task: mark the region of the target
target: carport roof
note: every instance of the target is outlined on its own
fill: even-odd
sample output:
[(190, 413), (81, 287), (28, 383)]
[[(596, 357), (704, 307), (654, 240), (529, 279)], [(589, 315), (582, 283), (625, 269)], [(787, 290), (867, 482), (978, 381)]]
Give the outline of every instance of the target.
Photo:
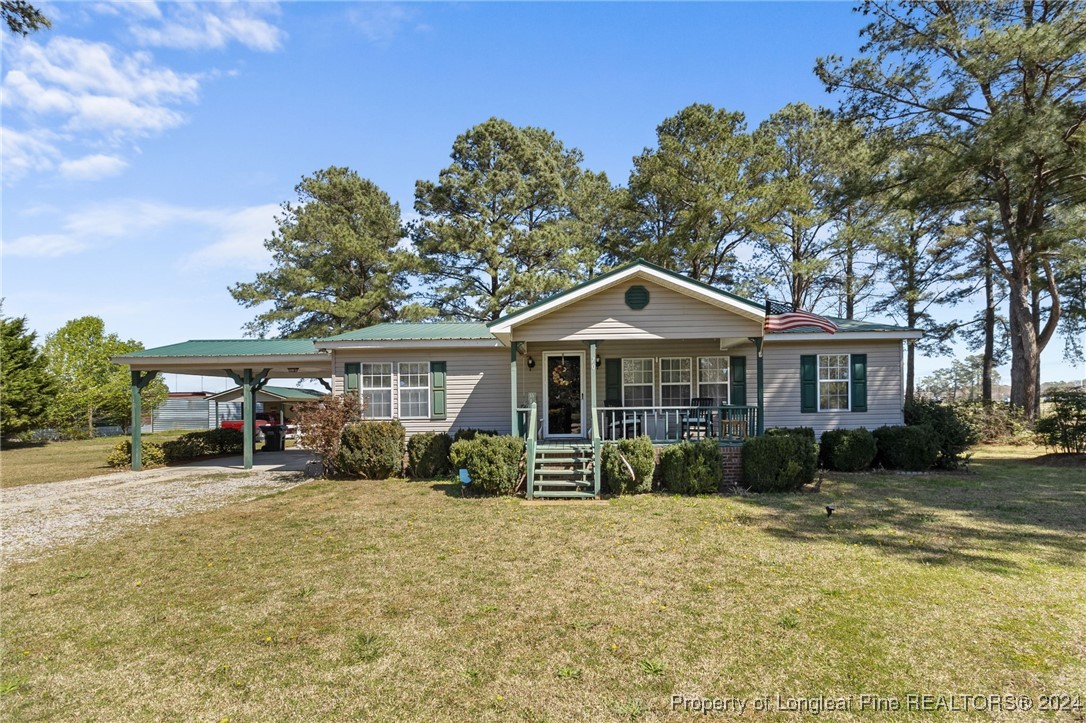
[(124, 354), (123, 358), (211, 357), (226, 357), (294, 355), (312, 355), (317, 353), (312, 339), (228, 339), (224, 340), (193, 340)]

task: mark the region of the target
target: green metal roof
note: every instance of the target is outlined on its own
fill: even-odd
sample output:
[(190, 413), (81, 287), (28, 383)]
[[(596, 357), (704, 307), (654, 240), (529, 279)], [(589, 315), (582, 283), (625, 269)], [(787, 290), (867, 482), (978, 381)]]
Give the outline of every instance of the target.
[(292, 401), (309, 401), (323, 398), (327, 394), (319, 390), (305, 388), (291, 387), (264, 386), (261, 391), (282, 397), (287, 400)]
[(342, 341), (384, 341), (417, 340), (433, 341), (448, 340), (473, 340), (494, 338), (485, 323), (465, 322), (395, 322), (383, 323), (317, 340), (321, 342)]
[(159, 357), (238, 357), (245, 356), (310, 355), (318, 353), (311, 339), (229, 339), (227, 340), (191, 340), (174, 344), (123, 354), (124, 358)]
[(755, 311), (764, 312), (764, 305), (757, 302), (713, 286), (639, 258), (633, 261), (615, 268), (527, 306), (507, 314), (488, 324), (491, 326), (522, 315), (540, 306), (577, 291), (589, 285), (594, 284), (625, 271), (632, 267), (641, 266), (699, 287), (709, 292), (722, 295), (748, 306)]
[[(839, 333), (884, 332), (918, 331), (916, 329), (890, 324), (845, 319), (829, 316), (824, 317), (837, 325)], [(813, 326), (802, 326), (779, 332), (771, 332), (775, 334), (820, 333), (825, 333), (823, 329)]]

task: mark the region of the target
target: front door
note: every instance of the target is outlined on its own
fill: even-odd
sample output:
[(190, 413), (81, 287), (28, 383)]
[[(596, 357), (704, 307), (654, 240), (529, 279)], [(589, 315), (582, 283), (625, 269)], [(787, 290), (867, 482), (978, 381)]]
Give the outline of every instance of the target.
[(584, 387), (582, 370), (584, 363), (584, 352), (579, 352), (544, 353), (545, 382), (544, 387), (544, 436), (552, 438), (565, 438), (584, 437)]

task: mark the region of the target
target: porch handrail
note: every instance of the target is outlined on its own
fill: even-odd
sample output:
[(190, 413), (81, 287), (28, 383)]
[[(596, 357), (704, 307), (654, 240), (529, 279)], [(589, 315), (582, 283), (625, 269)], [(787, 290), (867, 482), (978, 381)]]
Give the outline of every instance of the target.
[(596, 424), (601, 424), (605, 439), (617, 439), (626, 437), (646, 435), (656, 443), (671, 443), (688, 439), (708, 437), (715, 438), (724, 443), (735, 443), (758, 434), (758, 409), (756, 405), (723, 405), (701, 406), (687, 405), (664, 405), (612, 406), (598, 407)]

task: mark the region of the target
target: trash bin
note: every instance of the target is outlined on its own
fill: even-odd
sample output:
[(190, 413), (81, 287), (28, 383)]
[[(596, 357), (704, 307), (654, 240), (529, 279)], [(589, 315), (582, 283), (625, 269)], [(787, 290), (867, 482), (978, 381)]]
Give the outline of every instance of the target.
[(264, 441), (263, 451), (284, 451), (285, 429), (283, 425), (263, 425)]

